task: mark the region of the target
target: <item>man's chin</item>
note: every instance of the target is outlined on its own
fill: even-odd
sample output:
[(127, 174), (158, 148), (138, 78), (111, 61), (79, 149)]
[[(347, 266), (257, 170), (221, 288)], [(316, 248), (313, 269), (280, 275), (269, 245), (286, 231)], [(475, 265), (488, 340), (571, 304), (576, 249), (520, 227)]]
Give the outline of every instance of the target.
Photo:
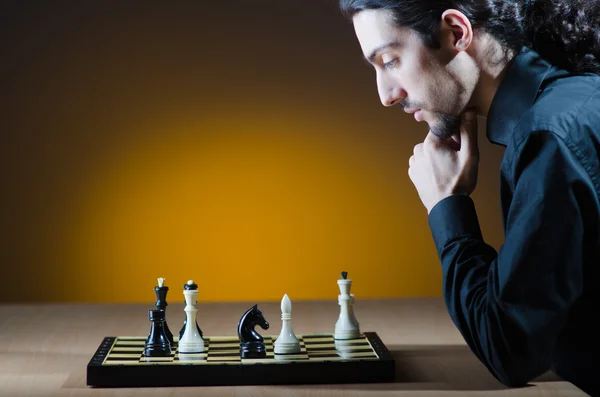
[(439, 126), (439, 124), (434, 124), (429, 126), (429, 132), (431, 133), (438, 138), (444, 140), (450, 139), (451, 138), (453, 134), (451, 132), (444, 128)]
[(454, 136), (455, 137), (460, 136), (460, 116), (449, 115), (445, 114), (438, 114), (437, 121), (434, 123), (428, 123), (429, 125), (430, 132), (437, 137), (444, 140), (450, 139)]

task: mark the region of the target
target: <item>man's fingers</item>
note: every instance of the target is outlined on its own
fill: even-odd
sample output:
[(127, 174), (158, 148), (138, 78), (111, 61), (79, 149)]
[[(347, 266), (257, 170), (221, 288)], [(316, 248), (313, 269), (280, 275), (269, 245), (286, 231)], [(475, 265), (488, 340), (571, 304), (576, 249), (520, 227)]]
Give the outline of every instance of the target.
[(420, 144), (415, 145), (413, 149), (413, 153), (414, 155), (418, 155), (423, 149), (423, 143), (418, 143)]
[(436, 146), (439, 144), (440, 140), (435, 134), (430, 131), (429, 131), (426, 136), (423, 143), (422, 142), (423, 145), (432, 146)]
[(478, 154), (478, 141), (477, 126), (476, 113), (473, 111), (466, 111), (462, 116), (460, 130), (460, 152), (465, 154), (467, 156), (473, 156)]
[(445, 149), (449, 148), (458, 151), (460, 148), (460, 137), (451, 137), (444, 139), (437, 136), (430, 131), (427, 136), (423, 143), (425, 145), (429, 148), (433, 148), (435, 149), (440, 148)]

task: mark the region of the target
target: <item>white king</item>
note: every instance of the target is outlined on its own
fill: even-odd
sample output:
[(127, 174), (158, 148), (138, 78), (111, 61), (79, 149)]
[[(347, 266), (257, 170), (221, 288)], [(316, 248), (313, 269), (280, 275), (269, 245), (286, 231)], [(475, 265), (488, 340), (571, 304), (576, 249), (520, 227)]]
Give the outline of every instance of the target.
[(347, 272), (342, 272), (342, 278), (337, 281), (340, 291), (340, 295), (338, 295), (338, 302), (340, 306), (340, 314), (335, 326), (334, 339), (354, 339), (360, 337), (360, 327), (358, 322), (355, 317), (353, 310), (354, 299), (354, 295), (350, 293), (352, 283), (352, 279), (347, 279)]
[(274, 354), (290, 354), (299, 353), (301, 350), (299, 341), (292, 330), (291, 321), (292, 304), (287, 294), (285, 294), (281, 301), (282, 321), (282, 329), (274, 344)]

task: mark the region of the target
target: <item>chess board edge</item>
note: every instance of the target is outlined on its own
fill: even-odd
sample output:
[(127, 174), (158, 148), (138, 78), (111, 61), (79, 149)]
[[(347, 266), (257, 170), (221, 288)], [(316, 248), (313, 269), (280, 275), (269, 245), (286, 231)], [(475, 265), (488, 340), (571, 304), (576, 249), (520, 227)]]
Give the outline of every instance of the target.
[(102, 365), (119, 337), (111, 336), (104, 338), (87, 365), (87, 387), (165, 387), (188, 386), (228, 386), (251, 385), (304, 384), (332, 384), (387, 383), (395, 381), (395, 362), (390, 352), (376, 332), (364, 332), (363, 336), (370, 344), (377, 357), (365, 359), (358, 357), (349, 359), (312, 361), (292, 361), (288, 363), (275, 362), (275, 360), (263, 360), (254, 364), (226, 363), (218, 363), (211, 365), (193, 363), (180, 363), (173, 366), (158, 362), (144, 365)]

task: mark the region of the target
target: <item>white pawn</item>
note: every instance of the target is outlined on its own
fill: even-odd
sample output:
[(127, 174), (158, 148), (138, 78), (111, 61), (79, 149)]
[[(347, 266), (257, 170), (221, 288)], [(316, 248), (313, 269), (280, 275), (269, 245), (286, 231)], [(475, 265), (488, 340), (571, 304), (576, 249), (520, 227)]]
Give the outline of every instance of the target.
[(197, 309), (195, 305), (197, 301), (198, 290), (196, 285), (193, 280), (189, 280), (184, 287), (184, 295), (186, 303), (185, 310), (187, 318), (186, 321), (186, 326), (182, 337), (178, 344), (178, 352), (183, 353), (199, 353), (204, 352), (204, 341), (202, 337), (199, 333), (196, 325)]
[(353, 310), (354, 299), (354, 295), (350, 293), (352, 282), (353, 281), (347, 278), (347, 273), (342, 271), (342, 278), (337, 281), (340, 291), (340, 295), (338, 295), (338, 302), (340, 306), (340, 314), (335, 326), (334, 339), (354, 339), (360, 337), (360, 327)]
[(289, 354), (300, 353), (301, 349), (299, 341), (292, 330), (291, 321), (292, 304), (287, 294), (285, 294), (281, 301), (282, 321), (282, 328), (280, 333), (274, 344), (274, 354)]

